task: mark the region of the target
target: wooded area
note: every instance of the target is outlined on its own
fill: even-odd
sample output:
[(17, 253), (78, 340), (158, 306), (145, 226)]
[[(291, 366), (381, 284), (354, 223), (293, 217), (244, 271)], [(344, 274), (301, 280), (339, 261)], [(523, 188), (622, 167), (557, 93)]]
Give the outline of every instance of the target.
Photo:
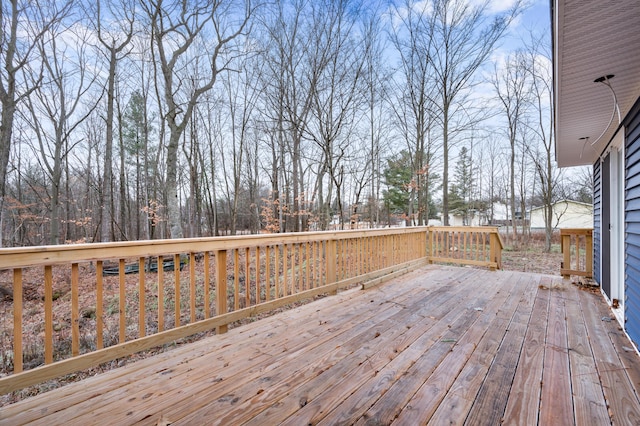
[[(0, 29), (0, 177), (1, 245), (13, 246), (208, 236), (240, 233), (281, 232), (391, 226), (399, 221), (420, 226), (437, 217), (447, 226), (449, 213), (479, 212), (492, 224), (495, 204), (509, 206), (508, 220), (534, 206), (549, 205), (547, 226), (549, 247), (552, 224), (550, 205), (557, 199), (590, 197), (590, 174), (586, 172), (567, 180), (555, 166), (549, 28), (527, 29), (518, 19), (525, 7), (519, 0), (500, 10), (496, 4), (462, 0), (398, 1), (332, 0), (279, 0), (267, 3), (230, 0), (183, 1), (171, 0), (99, 0), (95, 2), (40, 0), (8, 0), (1, 3)], [(497, 49), (507, 38), (519, 40), (516, 50)]]

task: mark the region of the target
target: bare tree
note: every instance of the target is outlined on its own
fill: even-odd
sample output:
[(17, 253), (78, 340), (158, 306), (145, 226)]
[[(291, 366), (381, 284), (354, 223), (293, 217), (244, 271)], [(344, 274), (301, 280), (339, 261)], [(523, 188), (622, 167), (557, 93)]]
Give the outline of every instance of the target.
[[(41, 39), (38, 48), (44, 69), (44, 83), (38, 86), (28, 97), (28, 112), (41, 160), (49, 175), (51, 184), (50, 205), (50, 244), (59, 244), (61, 235), (60, 222), (61, 184), (67, 166), (66, 162), (70, 151), (82, 141), (75, 134), (76, 128), (86, 120), (99, 101), (102, 94), (93, 97), (93, 101), (86, 102), (85, 96), (93, 89), (98, 74), (89, 72), (97, 69), (95, 64), (90, 62), (86, 43), (87, 35), (76, 31), (78, 27), (67, 28), (57, 25), (50, 27)], [(69, 39), (75, 42), (73, 52), (68, 43)], [(63, 33), (68, 39), (61, 37)]]
[[(289, 229), (297, 232), (303, 228), (301, 201), (303, 197), (304, 169), (303, 163), (305, 137), (309, 136), (315, 96), (321, 90), (322, 78), (335, 52), (337, 29), (334, 25), (336, 12), (345, 7), (345, 1), (334, 2), (329, 0), (314, 2), (293, 0), (277, 2), (270, 15), (265, 18), (264, 37), (267, 66), (264, 74), (265, 100), (265, 115), (270, 123), (270, 138), (274, 143), (271, 150), (272, 158), (271, 181), (277, 187), (272, 190), (273, 204), (278, 206), (281, 233)], [(323, 191), (324, 187), (317, 182), (314, 189)], [(320, 204), (324, 204), (324, 193), (321, 200)]]
[(124, 51), (129, 45), (134, 33), (135, 14), (134, 10), (135, 6), (131, 0), (97, 0), (95, 4), (90, 7), (89, 17), (105, 56), (108, 63), (107, 85), (106, 92), (106, 110), (105, 125), (106, 129), (105, 138), (105, 163), (101, 194), (102, 198), (101, 205), (101, 241), (111, 241), (114, 236), (112, 212), (113, 198), (113, 168), (112, 164), (113, 148), (114, 113), (116, 74), (118, 63), (128, 52)]
[[(390, 101), (394, 113), (396, 126), (399, 130), (411, 156), (412, 170), (412, 181), (407, 183), (411, 189), (412, 195), (417, 197), (417, 220), (419, 226), (428, 222), (429, 211), (428, 198), (434, 182), (430, 178), (433, 174), (433, 160), (437, 148), (431, 135), (434, 118), (435, 81), (432, 77), (434, 65), (431, 61), (430, 51), (434, 42), (434, 28), (429, 21), (428, 1), (419, 5), (408, 2), (403, 5), (403, 10), (396, 9), (399, 22), (395, 25), (391, 34), (392, 43), (400, 57), (398, 76), (395, 80), (394, 92), (398, 94), (397, 100)], [(409, 203), (409, 221), (413, 215), (413, 203)]]
[(355, 36), (355, 20), (358, 16), (358, 3), (349, 1), (340, 1), (329, 4), (320, 11), (321, 17), (315, 22), (317, 31), (323, 35), (318, 37), (320, 44), (318, 50), (323, 53), (318, 68), (313, 72), (318, 76), (316, 89), (311, 92), (312, 104), (310, 123), (306, 128), (322, 154), (322, 160), (318, 175), (318, 184), (321, 191), (325, 187), (324, 176), (328, 176), (327, 195), (320, 203), (322, 229), (325, 229), (330, 219), (330, 206), (334, 199), (334, 190), (340, 229), (344, 228), (345, 219), (344, 198), (344, 187), (346, 176), (345, 163), (349, 161), (349, 152), (356, 138), (352, 138), (359, 106), (363, 103), (363, 92), (361, 83), (367, 40), (357, 40)]
[(468, 94), (470, 89), (477, 83), (476, 73), (484, 65), (512, 21), (521, 12), (521, 2), (517, 1), (510, 9), (504, 12), (492, 15), (489, 10), (489, 1), (471, 2), (464, 0), (434, 0), (430, 12), (428, 25), (432, 28), (431, 33), (433, 38), (428, 54), (433, 64), (432, 69), (436, 84), (435, 97), (434, 101), (438, 108), (438, 116), (442, 129), (443, 158), (442, 195), (444, 225), (448, 225), (449, 200), (449, 153), (451, 145), (455, 142), (455, 133), (469, 128), (468, 118), (475, 116), (464, 111), (470, 107)]
[(540, 151), (536, 150), (530, 150), (531, 158), (534, 162), (540, 185), (540, 192), (544, 208), (545, 232), (545, 251), (549, 252), (551, 248), (551, 240), (554, 227), (553, 218), (553, 204), (562, 178), (563, 172), (555, 166), (554, 151), (555, 142), (553, 130), (554, 126), (553, 91), (552, 80), (551, 55), (546, 38), (532, 36), (530, 44), (526, 47), (527, 59), (527, 71), (531, 81), (531, 90), (532, 112), (529, 122), (529, 128), (539, 142)]
[[(166, 110), (163, 117), (169, 131), (166, 158), (167, 173), (166, 177), (167, 205), (170, 234), (172, 238), (179, 238), (183, 236), (180, 201), (178, 197), (178, 185), (177, 172), (179, 143), (200, 97), (213, 88), (220, 72), (227, 71), (233, 58), (232, 43), (242, 35), (247, 27), (252, 11), (250, 1), (246, 4), (243, 13), (238, 14), (233, 6), (234, 2), (223, 0), (211, 0), (195, 3), (172, 0), (155, 0), (143, 3), (143, 7), (149, 16), (154, 49), (160, 66), (163, 92)], [(190, 91), (185, 92), (179, 73), (193, 71), (194, 57), (207, 57), (207, 66), (199, 70), (199, 79)], [(195, 56), (194, 47), (199, 51)], [(240, 17), (233, 23), (234, 17)]]
[(516, 245), (518, 241), (517, 228), (515, 223), (516, 213), (516, 167), (517, 141), (522, 131), (523, 121), (527, 106), (529, 93), (528, 88), (528, 73), (523, 52), (518, 51), (507, 57), (503, 68), (494, 67), (494, 73), (491, 81), (500, 104), (507, 125), (506, 130), (510, 148), (509, 176), (510, 182), (510, 209), (513, 222), (513, 240)]
[[(222, 166), (224, 170), (223, 177), (225, 185), (227, 202), (230, 216), (230, 235), (236, 235), (238, 220), (238, 209), (245, 170), (248, 166), (247, 159), (249, 140), (251, 136), (251, 121), (257, 99), (259, 87), (253, 83), (259, 80), (261, 65), (255, 61), (244, 60), (239, 66), (240, 72), (236, 75), (228, 74), (223, 83), (226, 99), (224, 107), (229, 112), (225, 115), (228, 119), (227, 128), (229, 137), (225, 138), (229, 146), (221, 147), (221, 154)], [(228, 162), (226, 153), (232, 158)]]
[(0, 61), (2, 65), (0, 73), (0, 104), (2, 108), (0, 119), (0, 248), (2, 244), (2, 235), (4, 212), (4, 199), (6, 191), (6, 181), (9, 158), (13, 140), (12, 135), (17, 106), (37, 88), (41, 80), (41, 70), (31, 69), (33, 65), (41, 62), (33, 58), (40, 53), (38, 47), (41, 43), (43, 38), (52, 26), (57, 24), (69, 12), (72, 2), (43, 2), (31, 0), (3, 0), (0, 4)]
[(387, 81), (390, 73), (390, 68), (386, 63), (384, 53), (385, 48), (382, 25), (378, 8), (382, 9), (384, 4), (372, 2), (371, 7), (374, 12), (369, 17), (365, 17), (363, 25), (363, 35), (365, 42), (363, 78), (364, 83), (368, 133), (367, 138), (369, 143), (365, 168), (371, 176), (364, 177), (356, 182), (369, 182), (370, 186), (367, 203), (370, 228), (376, 226), (380, 222), (379, 214), (379, 203), (381, 187), (381, 177), (382, 157), (384, 150), (383, 142), (390, 126), (387, 125), (387, 107), (384, 100), (389, 85)]

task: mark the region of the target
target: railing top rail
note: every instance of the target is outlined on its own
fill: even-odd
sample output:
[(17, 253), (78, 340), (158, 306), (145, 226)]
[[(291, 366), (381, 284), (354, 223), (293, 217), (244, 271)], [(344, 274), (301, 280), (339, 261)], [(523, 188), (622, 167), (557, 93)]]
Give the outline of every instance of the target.
[(497, 229), (495, 235), (497, 236), (497, 240), (499, 245), (499, 247), (501, 250), (504, 249), (504, 244), (499, 232), (498, 233)]
[(494, 226), (429, 226), (428, 229), (437, 231), (460, 232), (470, 232), (493, 233), (498, 233), (498, 227)]
[(407, 227), (405, 228), (385, 228), (362, 230), (351, 230), (249, 235), (177, 239), (152, 240), (64, 245), (9, 248), (0, 248), (0, 269), (38, 266), (134, 257), (156, 256), (179, 253), (212, 251), (236, 249), (248, 247), (347, 239), (365, 237), (404, 234), (426, 232), (430, 227)]
[(592, 234), (593, 230), (593, 228), (561, 228), (560, 231), (560, 235), (587, 235)]

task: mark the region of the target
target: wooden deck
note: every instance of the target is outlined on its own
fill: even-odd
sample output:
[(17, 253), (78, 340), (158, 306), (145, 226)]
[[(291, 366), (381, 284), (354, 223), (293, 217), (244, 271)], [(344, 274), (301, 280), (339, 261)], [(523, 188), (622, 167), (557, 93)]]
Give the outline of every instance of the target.
[(234, 424), (328, 424), (435, 424), (468, 424), (569, 425), (640, 424), (640, 360), (600, 296), (553, 277), (504, 271), (493, 272), (468, 268), (428, 266), (385, 284), (365, 290), (350, 290), (227, 332), (0, 409), (0, 424)]

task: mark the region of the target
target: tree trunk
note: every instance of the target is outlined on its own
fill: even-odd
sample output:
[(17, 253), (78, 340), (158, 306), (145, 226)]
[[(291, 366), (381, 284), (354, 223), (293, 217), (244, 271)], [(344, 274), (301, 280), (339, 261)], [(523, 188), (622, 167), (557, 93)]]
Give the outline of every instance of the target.
[(113, 183), (112, 168), (113, 146), (113, 132), (114, 110), (115, 88), (115, 77), (117, 61), (116, 56), (116, 50), (111, 47), (110, 52), (108, 81), (107, 98), (107, 103), (105, 147), (105, 160), (102, 196), (103, 194), (102, 207), (102, 219), (101, 241), (107, 242), (112, 240), (111, 226), (113, 218), (113, 213), (110, 208), (113, 197)]

